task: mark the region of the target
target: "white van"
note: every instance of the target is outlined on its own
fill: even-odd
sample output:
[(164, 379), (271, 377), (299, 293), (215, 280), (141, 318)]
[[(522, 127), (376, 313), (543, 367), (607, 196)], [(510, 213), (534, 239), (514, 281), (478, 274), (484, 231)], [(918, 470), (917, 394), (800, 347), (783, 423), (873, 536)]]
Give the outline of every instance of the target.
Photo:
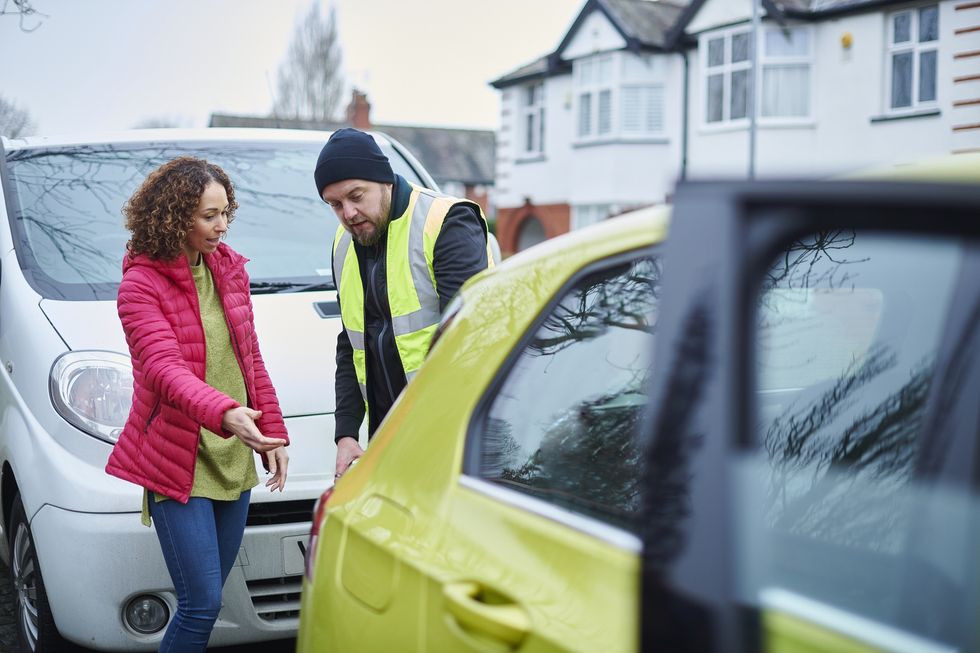
[[(128, 414), (132, 390), (130, 361), (115, 302), (127, 234), (120, 208), (149, 172), (164, 161), (187, 153), (221, 165), (232, 178), (240, 206), (227, 243), (249, 259), (256, 327), (264, 360), (278, 393), (292, 442), (287, 486), (282, 495), (255, 488), (240, 556), (225, 586), (223, 606), (211, 639), (213, 646), (293, 637), (296, 631), (305, 546), (314, 501), (333, 479), (334, 344), (341, 328), (330, 268), (330, 248), (338, 221), (317, 196), (312, 175), (317, 156), (330, 133), (310, 131), (215, 129), (138, 131), (91, 139), (3, 139), (0, 154), (0, 463), (1, 556), (11, 569), (23, 647), (32, 651), (58, 650), (63, 638), (96, 650), (155, 650), (177, 602), (154, 531), (140, 524), (141, 489), (104, 473), (108, 456)], [(425, 170), (403, 147), (379, 134), (374, 136), (397, 173), (416, 183), (436, 188)]]

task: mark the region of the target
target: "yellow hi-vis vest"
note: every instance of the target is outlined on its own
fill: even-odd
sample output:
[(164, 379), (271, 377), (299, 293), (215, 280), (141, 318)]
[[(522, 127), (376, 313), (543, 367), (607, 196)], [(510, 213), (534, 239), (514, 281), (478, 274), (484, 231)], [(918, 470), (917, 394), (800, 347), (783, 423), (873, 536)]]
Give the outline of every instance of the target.
[[(473, 202), (443, 195), (411, 183), (412, 190), (406, 210), (399, 218), (390, 221), (387, 228), (386, 257), (387, 292), (396, 346), (407, 380), (411, 380), (424, 359), (440, 318), (440, 306), (433, 266), (435, 244), (449, 210), (456, 204), (466, 204), (473, 207), (486, 225), (486, 219), (479, 205)], [(364, 316), (365, 293), (362, 283), (356, 251), (352, 244), (352, 235), (340, 224), (335, 236), (333, 252), (333, 272), (341, 310), (342, 321), (352, 346), (354, 367), (362, 396), (367, 403)], [(489, 268), (494, 262), (488, 236), (487, 253)]]

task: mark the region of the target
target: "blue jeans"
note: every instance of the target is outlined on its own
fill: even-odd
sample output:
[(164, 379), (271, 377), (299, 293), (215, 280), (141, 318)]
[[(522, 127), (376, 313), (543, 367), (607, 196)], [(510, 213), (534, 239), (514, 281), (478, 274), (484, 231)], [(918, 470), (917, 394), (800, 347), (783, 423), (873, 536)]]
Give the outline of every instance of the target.
[(236, 501), (221, 501), (191, 496), (187, 504), (172, 500), (156, 502), (152, 492), (148, 499), (151, 516), (178, 599), (178, 606), (159, 648), (160, 653), (187, 653), (206, 650), (207, 643), (220, 610), (223, 585), (236, 559), (243, 537), (249, 503), (250, 491), (245, 491)]

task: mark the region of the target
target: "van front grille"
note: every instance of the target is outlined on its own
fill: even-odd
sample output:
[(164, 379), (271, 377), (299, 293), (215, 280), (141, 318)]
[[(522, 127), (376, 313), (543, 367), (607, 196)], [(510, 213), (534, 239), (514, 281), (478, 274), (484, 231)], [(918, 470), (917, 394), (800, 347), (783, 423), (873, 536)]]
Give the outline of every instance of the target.
[(298, 619), (299, 615), (302, 579), (300, 575), (271, 579), (247, 581), (246, 585), (256, 613), (259, 618), (268, 622), (277, 622), (287, 619)]
[(250, 504), (246, 524), (248, 526), (301, 523), (311, 523), (315, 501), (311, 500), (274, 501)]

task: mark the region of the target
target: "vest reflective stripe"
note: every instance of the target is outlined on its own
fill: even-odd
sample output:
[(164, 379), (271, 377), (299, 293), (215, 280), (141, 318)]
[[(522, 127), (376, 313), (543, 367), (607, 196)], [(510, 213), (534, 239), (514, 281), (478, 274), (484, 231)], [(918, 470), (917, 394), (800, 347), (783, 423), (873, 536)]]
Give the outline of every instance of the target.
[[(486, 220), (479, 206), (469, 201), (442, 195), (412, 184), (412, 191), (406, 211), (388, 224), (385, 255), (388, 299), (395, 342), (407, 379), (412, 379), (424, 358), (441, 316), (433, 264), (435, 244), (451, 206), (462, 203), (473, 206), (486, 225)], [(365, 294), (361, 279), (356, 250), (352, 245), (352, 235), (339, 225), (333, 247), (333, 270), (343, 324), (352, 345), (355, 370), (362, 394), (366, 401), (366, 370), (364, 324), (364, 308)], [(488, 242), (488, 266), (494, 265)]]
[[(356, 256), (347, 255), (353, 251), (351, 234), (340, 227), (335, 237), (333, 260), (334, 283), (339, 293), (342, 283), (347, 291), (363, 298), (363, 290)], [(342, 321), (353, 350), (352, 354), (357, 380), (365, 406), (367, 401), (366, 382), (366, 362), (363, 303), (360, 310), (352, 309), (349, 315), (343, 315), (346, 306), (342, 308)]]

